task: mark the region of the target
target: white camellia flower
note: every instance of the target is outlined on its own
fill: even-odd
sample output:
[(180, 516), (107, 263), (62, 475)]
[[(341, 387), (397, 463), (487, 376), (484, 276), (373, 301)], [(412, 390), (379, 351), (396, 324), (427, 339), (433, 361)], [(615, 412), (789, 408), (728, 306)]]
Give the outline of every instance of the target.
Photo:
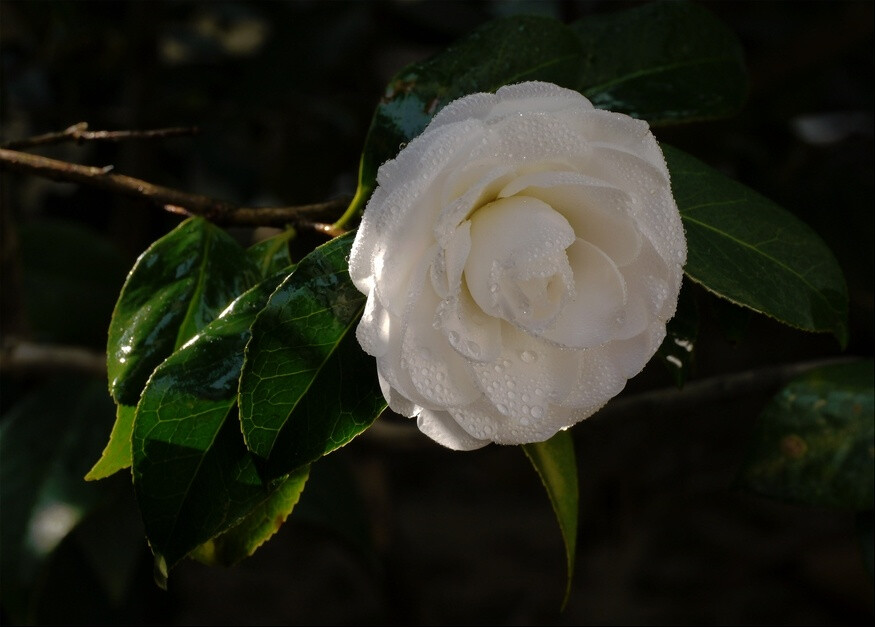
[(541, 441), (591, 415), (622, 390), (627, 380), (642, 370), (659, 346), (676, 307), (687, 246), (663, 155), (647, 124), (622, 114), (596, 109), (580, 94), (549, 83), (527, 82), (460, 98), (439, 111), (424, 132), (378, 170), (378, 185), (366, 209), (349, 258), (350, 277), (368, 301), (356, 335), (365, 351), (376, 358), (382, 392), (393, 411), (417, 419), (420, 430), (444, 446), (460, 450), (476, 449), (490, 442), (516, 444)]

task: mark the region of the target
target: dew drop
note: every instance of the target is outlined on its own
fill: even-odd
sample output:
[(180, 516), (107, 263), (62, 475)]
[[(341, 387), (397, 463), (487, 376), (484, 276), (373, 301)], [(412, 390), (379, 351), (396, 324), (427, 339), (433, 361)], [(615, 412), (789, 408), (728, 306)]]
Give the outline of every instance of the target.
[(507, 415), (508, 411), (507, 406), (502, 403), (496, 403), (496, 408), (501, 414), (506, 415)]
[(528, 363), (532, 363), (537, 360), (538, 356), (535, 352), (527, 350), (523, 350), (520, 354), (520, 358), (523, 362)]
[(537, 419), (543, 417), (544, 413), (544, 408), (541, 406), (533, 406), (530, 412), (532, 416)]
[(453, 347), (458, 347), (460, 338), (458, 333), (454, 331), (450, 331), (448, 335), (448, 339), (450, 343)]

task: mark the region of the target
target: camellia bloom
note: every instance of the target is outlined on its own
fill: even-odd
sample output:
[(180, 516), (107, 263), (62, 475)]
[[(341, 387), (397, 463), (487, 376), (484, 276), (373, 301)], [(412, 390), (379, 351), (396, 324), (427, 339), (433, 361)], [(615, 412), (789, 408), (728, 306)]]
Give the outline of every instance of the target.
[(474, 449), (491, 442), (514, 444), (542, 441), (596, 412), (647, 364), (665, 336), (665, 324), (675, 312), (687, 247), (663, 155), (647, 124), (622, 114), (595, 109), (581, 94), (549, 83), (527, 82), (460, 98), (439, 111), (424, 132), (378, 170), (378, 186), (367, 206), (348, 261), (352, 280), (368, 301), (356, 335), (365, 351), (376, 357), (381, 388), (392, 410), (417, 419), (420, 430), (441, 444), (454, 449)]

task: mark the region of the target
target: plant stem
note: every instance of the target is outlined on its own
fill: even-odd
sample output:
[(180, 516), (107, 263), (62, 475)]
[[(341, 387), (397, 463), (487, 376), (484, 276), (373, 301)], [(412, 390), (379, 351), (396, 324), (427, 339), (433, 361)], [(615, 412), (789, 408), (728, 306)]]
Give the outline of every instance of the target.
[(343, 232), (343, 228), (319, 220), (334, 215), (347, 205), (347, 199), (339, 198), (325, 202), (306, 205), (279, 207), (245, 207), (201, 195), (183, 192), (124, 175), (111, 173), (112, 166), (100, 167), (85, 166), (4, 148), (0, 148), (0, 169), (25, 173), (63, 182), (74, 182), (153, 202), (168, 211), (184, 215), (198, 215), (222, 226), (270, 226), (283, 227), (290, 224), (300, 228), (308, 228), (332, 237)]
[(159, 139), (194, 135), (200, 132), (197, 127), (176, 127), (139, 131), (133, 130), (111, 131), (88, 131), (88, 122), (80, 122), (69, 127), (63, 131), (48, 133), (23, 139), (6, 142), (2, 147), (16, 150), (71, 141), (82, 143), (86, 141), (120, 141), (134, 139)]

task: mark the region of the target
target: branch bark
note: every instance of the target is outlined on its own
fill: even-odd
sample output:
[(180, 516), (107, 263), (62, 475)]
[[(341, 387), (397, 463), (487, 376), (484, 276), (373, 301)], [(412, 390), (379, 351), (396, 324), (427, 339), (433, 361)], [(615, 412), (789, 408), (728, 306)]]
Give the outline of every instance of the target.
[(63, 131), (48, 133), (19, 140), (9, 141), (2, 145), (3, 148), (16, 150), (71, 141), (82, 143), (86, 141), (110, 141), (115, 142), (133, 139), (160, 139), (194, 135), (200, 132), (197, 127), (176, 127), (150, 130), (96, 131), (89, 131), (88, 122), (80, 122), (69, 127)]
[(7, 340), (4, 344), (0, 357), (0, 372), (17, 374), (55, 372), (62, 371), (66, 372), (75, 371), (100, 376), (106, 376), (106, 354), (79, 347), (39, 344), (25, 341)]
[(283, 227), (291, 224), (298, 228), (308, 228), (332, 237), (343, 233), (325, 220), (331, 220), (347, 206), (348, 198), (338, 198), (322, 203), (281, 207), (245, 207), (197, 194), (191, 194), (124, 175), (112, 173), (112, 166), (100, 167), (85, 166), (0, 147), (0, 169), (30, 174), (57, 181), (83, 184), (128, 196), (147, 200), (173, 213), (201, 216), (216, 224), (224, 226), (268, 226)]

